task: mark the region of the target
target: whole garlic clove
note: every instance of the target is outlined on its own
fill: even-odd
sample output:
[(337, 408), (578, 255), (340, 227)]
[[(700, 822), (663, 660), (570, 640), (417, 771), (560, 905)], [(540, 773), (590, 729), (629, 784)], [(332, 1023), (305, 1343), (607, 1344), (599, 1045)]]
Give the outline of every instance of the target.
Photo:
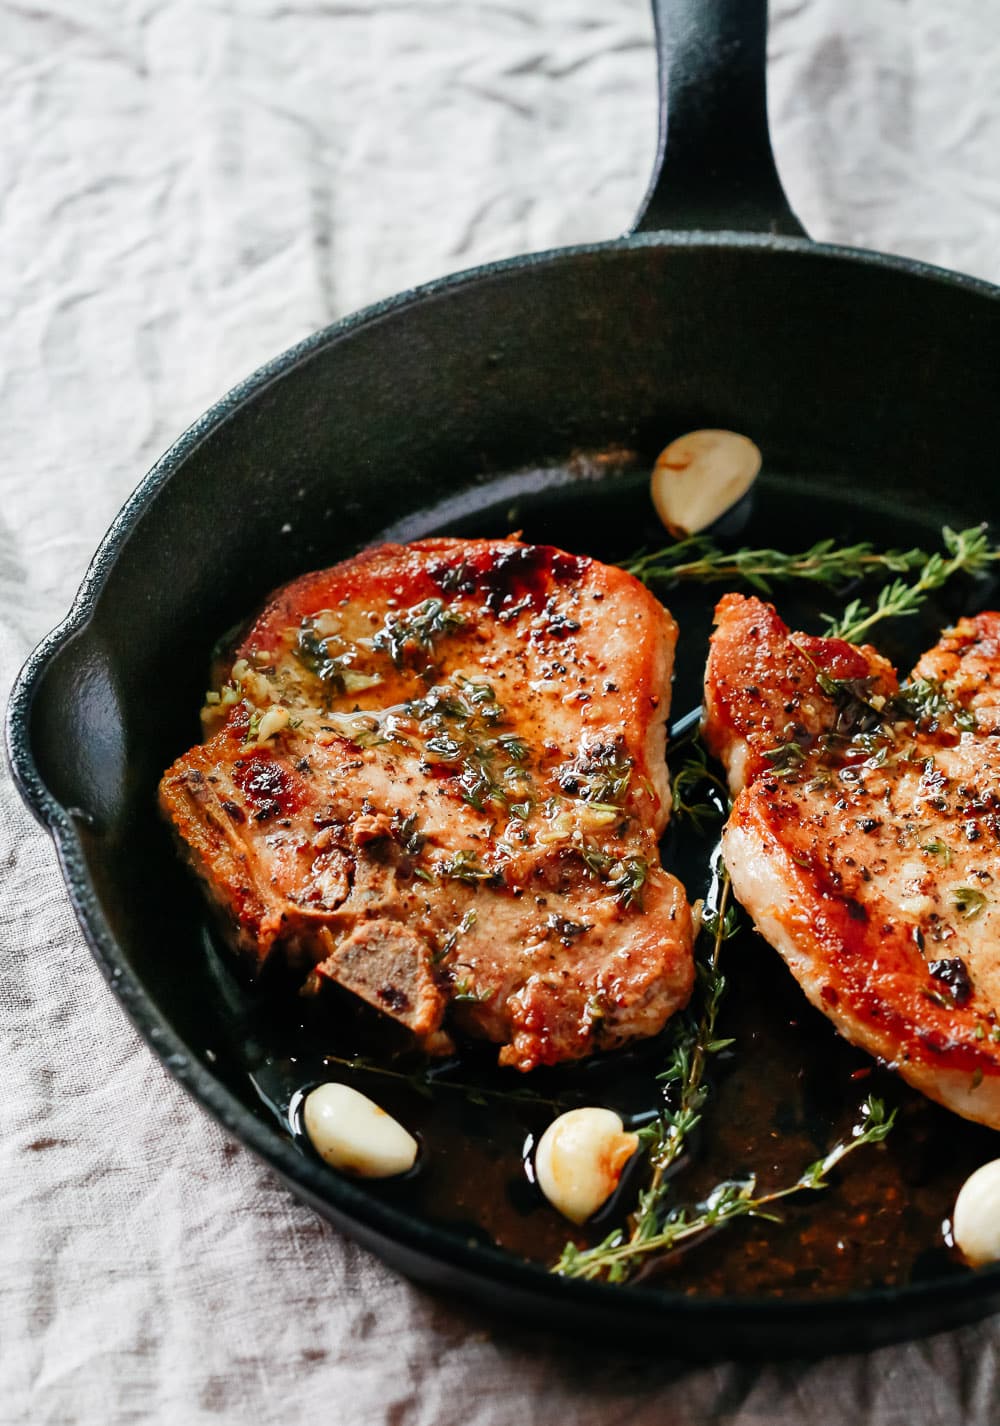
[(1000, 1260), (1000, 1159), (987, 1163), (974, 1171), (964, 1183), (957, 1197), (953, 1213), (952, 1230), (955, 1243), (969, 1264), (977, 1267)]
[(303, 1110), (305, 1128), (311, 1142), (324, 1161), (342, 1172), (365, 1178), (386, 1178), (406, 1173), (414, 1166), (418, 1151), (418, 1142), (396, 1120), (365, 1095), (344, 1084), (332, 1082), (318, 1086), (306, 1097)]
[(741, 499), (754, 482), (761, 468), (762, 458), (759, 448), (748, 437), (726, 430), (706, 429), (689, 433), (672, 441), (657, 458), (651, 478), (651, 496), (659, 518), (675, 538), (683, 538), (709, 527)]
[(538, 1185), (551, 1204), (570, 1221), (581, 1225), (606, 1202), (617, 1188), (623, 1169), (638, 1147), (638, 1135), (624, 1131), (622, 1119), (611, 1110), (597, 1107), (583, 1107), (563, 1113), (549, 1125), (538, 1144), (535, 1156), (535, 1169)]

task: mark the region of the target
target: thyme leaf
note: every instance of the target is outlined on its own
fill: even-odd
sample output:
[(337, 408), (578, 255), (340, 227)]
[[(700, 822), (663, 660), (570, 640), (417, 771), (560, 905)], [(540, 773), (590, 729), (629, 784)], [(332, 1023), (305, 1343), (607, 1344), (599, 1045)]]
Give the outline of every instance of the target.
[(470, 907), (465, 913), (459, 924), (441, 943), (437, 951), (432, 957), (432, 963), (436, 965), (445, 960), (456, 947), (459, 937), (474, 927), (477, 921), (477, 912)]
[(953, 904), (960, 915), (967, 920), (975, 919), (982, 913), (987, 903), (987, 897), (982, 891), (967, 885), (954, 887), (951, 893)]
[(401, 812), (396, 812), (391, 821), (391, 827), (392, 835), (406, 853), (413, 858), (422, 851), (426, 841), (425, 835), (418, 830), (418, 818), (416, 812), (404, 817)]
[(806, 755), (802, 746), (794, 741), (788, 741), (764, 752), (763, 755), (771, 765), (772, 770), (775, 776), (788, 776), (797, 771), (805, 760)]
[[(835, 725), (819, 740), (828, 752), (846, 739), (868, 755), (870, 766), (882, 765), (887, 760), (890, 748), (896, 741), (895, 724), (902, 722), (934, 732), (945, 722), (951, 722), (962, 731), (975, 731), (977, 724), (975, 713), (952, 700), (936, 680), (918, 679), (905, 683), (889, 696), (874, 693), (876, 680), (872, 677), (842, 679), (828, 674), (803, 647), (796, 642), (795, 646), (815, 670), (817, 686), (836, 704)], [(763, 754), (787, 772), (802, 760), (793, 751), (794, 744), (786, 744)]]
[(949, 866), (953, 857), (952, 849), (938, 837), (921, 845), (921, 850), (941, 860), (945, 867)]
[(436, 864), (436, 870), (441, 876), (471, 884), (492, 879), (494, 873), (484, 866), (473, 852), (461, 848), (453, 853), (451, 857)]
[(451, 998), (453, 1002), (460, 1002), (483, 1003), (493, 998), (494, 991), (477, 987), (471, 977), (465, 976), (459, 978), (453, 982), (453, 989)]

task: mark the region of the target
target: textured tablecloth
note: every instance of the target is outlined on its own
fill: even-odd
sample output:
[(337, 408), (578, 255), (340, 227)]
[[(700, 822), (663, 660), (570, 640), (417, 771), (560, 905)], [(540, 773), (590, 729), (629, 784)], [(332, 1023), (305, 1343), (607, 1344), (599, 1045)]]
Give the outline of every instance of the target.
[[(613, 235), (625, 228), (645, 185), (656, 139), (651, 21), (643, 0), (205, 0), (12, 0), (0, 8), (0, 677), (5, 692), (28, 648), (64, 613), (103, 530), (148, 465), (197, 413), (261, 361), (341, 314), (407, 285), (497, 256)], [(662, 1362), (588, 1350), (497, 1325), (414, 1288), (321, 1222), (195, 1107), (138, 1041), (92, 965), (68, 907), (48, 840), (23, 810), (5, 775), (0, 788), (0, 1045), (0, 1421), (7, 1423), (382, 1423), (393, 1426), (606, 1423), (996, 1422), (999, 1321), (868, 1356), (790, 1365), (685, 1367), (663, 1342)], [(915, 255), (1000, 281), (1000, 6), (996, 0), (775, 0), (772, 18), (771, 106), (777, 154), (793, 204), (814, 236)]]

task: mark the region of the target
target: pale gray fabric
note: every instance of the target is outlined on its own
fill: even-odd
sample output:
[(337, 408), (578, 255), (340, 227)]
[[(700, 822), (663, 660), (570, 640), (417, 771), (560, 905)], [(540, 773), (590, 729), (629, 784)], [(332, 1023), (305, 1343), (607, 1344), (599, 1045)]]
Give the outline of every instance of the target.
[[(643, 0), (395, 0), (10, 0), (0, 8), (0, 674), (5, 691), (28, 648), (65, 610), (101, 534), (145, 468), (190, 419), (256, 364), (332, 318), (401, 287), (489, 258), (622, 231), (642, 193), (655, 144), (651, 22)], [(752, 1423), (996, 1421), (998, 1322), (913, 1345), (814, 1365), (698, 1367), (635, 1360), (513, 1331), (413, 1288), (315, 1218), (193, 1106), (137, 1040), (91, 964), (68, 908), (49, 842), (24, 813), (5, 775), (0, 787), (2, 1091), (0, 1095), (0, 1420), (4, 1423), (385, 1423), (390, 1426), (699, 1421)], [(916, 255), (1000, 281), (1000, 12), (990, 0), (776, 0), (772, 28), (772, 107), (776, 149), (793, 203), (814, 235)]]

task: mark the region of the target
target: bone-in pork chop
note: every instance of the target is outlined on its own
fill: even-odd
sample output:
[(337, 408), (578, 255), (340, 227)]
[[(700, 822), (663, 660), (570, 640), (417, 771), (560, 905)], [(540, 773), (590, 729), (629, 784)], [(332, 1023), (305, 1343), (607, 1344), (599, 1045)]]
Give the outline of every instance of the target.
[(920, 1091), (968, 1118), (1000, 1128), (1000, 737), (1000, 614), (988, 612), (947, 632), (900, 689), (892, 667), (874, 649), (790, 632), (770, 605), (730, 594), (718, 606), (706, 678), (705, 739), (727, 768), (735, 799), (722, 846), (735, 893), (767, 940), (780, 952), (808, 997), (850, 1041), (884, 1060)]
[(500, 1062), (528, 1070), (655, 1034), (689, 997), (693, 978), (691, 918), (683, 887), (660, 867), (657, 844), (670, 812), (664, 748), (676, 627), (668, 612), (631, 576), (592, 560), (518, 542), (430, 539), (406, 546), (386, 545), (279, 590), (249, 631), (202, 714), (208, 740), (179, 759), (161, 781), (161, 805), (234, 941), (258, 965), (277, 955), (299, 970), (310, 988), (334, 981), (405, 1025), (430, 1047), (447, 1045), (445, 1022), (501, 1045)]

